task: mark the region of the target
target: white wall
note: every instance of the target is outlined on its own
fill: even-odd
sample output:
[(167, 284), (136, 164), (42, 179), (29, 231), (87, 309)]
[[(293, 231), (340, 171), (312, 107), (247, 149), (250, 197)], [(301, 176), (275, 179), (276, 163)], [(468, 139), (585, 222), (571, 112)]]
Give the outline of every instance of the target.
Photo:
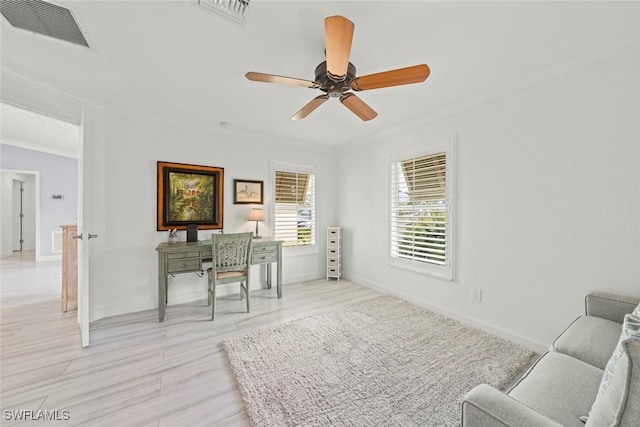
[[(346, 229), (343, 262), (345, 275), (357, 282), (384, 289), (542, 351), (569, 322), (583, 312), (583, 298), (588, 291), (601, 290), (640, 296), (640, 83), (640, 54), (636, 48), (576, 69), (492, 101), (437, 120), (430, 120), (380, 136), (340, 152), (340, 183), (338, 222)], [(386, 264), (387, 231), (387, 155), (451, 134), (457, 135), (457, 225), (455, 281), (449, 282), (395, 268)], [(471, 303), (471, 287), (483, 290), (482, 303)]]
[[(167, 240), (168, 232), (156, 232), (156, 216), (157, 194), (156, 189), (157, 161), (224, 167), (224, 232), (253, 231), (256, 224), (247, 220), (252, 205), (233, 205), (232, 179), (265, 180), (266, 221), (260, 224), (261, 235), (269, 235), (272, 219), (269, 215), (272, 198), (269, 173), (271, 161), (317, 166), (317, 226), (320, 231), (335, 221), (336, 162), (329, 152), (315, 150), (293, 143), (286, 144), (254, 136), (234, 137), (234, 130), (196, 129), (184, 125), (168, 123), (151, 118), (108, 111), (106, 115), (104, 214), (104, 230), (92, 259), (91, 274), (92, 278), (91, 293), (92, 320), (106, 316), (158, 307), (156, 244)], [(318, 238), (318, 251), (309, 255), (298, 255), (295, 248), (284, 248), (283, 279), (284, 284), (324, 277), (324, 239)], [(169, 281), (169, 305), (206, 298), (206, 279), (182, 273)], [(260, 286), (259, 273), (265, 266), (254, 266), (251, 288)], [(211, 231), (200, 230), (199, 239), (209, 239)], [(237, 285), (229, 289), (237, 294)], [(184, 239), (184, 231), (178, 238)]]
[[(7, 170), (37, 171), (39, 175), (39, 198), (38, 203), (40, 220), (38, 241), (39, 245), (36, 255), (38, 261), (61, 259), (61, 255), (52, 253), (52, 232), (60, 230), (60, 225), (76, 223), (78, 196), (77, 190), (78, 182), (77, 171), (78, 163), (76, 159), (10, 145), (0, 144), (2, 155), (0, 161), (0, 167)], [(63, 194), (63, 200), (52, 199), (52, 194)], [(35, 205), (33, 205), (31, 213), (35, 215)], [(34, 180), (32, 191), (36, 192)], [(24, 247), (24, 249), (35, 249), (32, 247)], [(35, 225), (35, 216), (31, 220)], [(4, 246), (1, 254), (5, 255)], [(3, 205), (5, 198), (3, 190)]]

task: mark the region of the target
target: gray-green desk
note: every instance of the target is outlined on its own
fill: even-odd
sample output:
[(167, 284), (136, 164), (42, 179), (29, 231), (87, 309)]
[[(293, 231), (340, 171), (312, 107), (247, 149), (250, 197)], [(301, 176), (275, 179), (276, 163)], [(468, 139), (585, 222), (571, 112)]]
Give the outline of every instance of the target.
[[(203, 271), (202, 262), (211, 261), (211, 241), (160, 243), (156, 248), (158, 255), (158, 282), (159, 304), (159, 322), (164, 322), (167, 302), (167, 285), (168, 275)], [(253, 240), (252, 249), (252, 264), (267, 264), (267, 287), (271, 288), (272, 283), (271, 274), (271, 263), (277, 263), (277, 298), (282, 298), (281, 264), (282, 258), (282, 241), (266, 237)]]

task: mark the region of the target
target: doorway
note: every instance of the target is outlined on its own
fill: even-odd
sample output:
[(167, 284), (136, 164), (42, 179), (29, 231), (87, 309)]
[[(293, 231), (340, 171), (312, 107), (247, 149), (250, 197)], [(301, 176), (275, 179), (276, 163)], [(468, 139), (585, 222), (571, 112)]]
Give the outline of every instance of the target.
[(35, 174), (18, 174), (12, 178), (12, 194), (13, 198), (12, 209), (13, 224), (12, 237), (12, 252), (18, 252), (35, 251), (36, 246), (35, 235), (36, 216), (35, 213)]
[(60, 225), (76, 223), (78, 215), (79, 196), (78, 165), (82, 151), (80, 147), (80, 126), (13, 105), (1, 102), (2, 138), (0, 166), (0, 184), (2, 188), (2, 237), (0, 241), (0, 254), (3, 266), (2, 304), (6, 307), (7, 300), (27, 304), (54, 300), (54, 304), (60, 307), (61, 288), (62, 245)]

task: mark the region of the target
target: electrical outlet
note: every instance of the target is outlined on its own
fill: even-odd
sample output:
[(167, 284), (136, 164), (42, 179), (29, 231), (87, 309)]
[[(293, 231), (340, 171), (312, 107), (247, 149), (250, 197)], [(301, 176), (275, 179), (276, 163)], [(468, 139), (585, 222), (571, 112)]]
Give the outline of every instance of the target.
[(477, 302), (482, 302), (482, 290), (478, 288), (472, 288), (472, 292), (471, 297), (472, 301)]

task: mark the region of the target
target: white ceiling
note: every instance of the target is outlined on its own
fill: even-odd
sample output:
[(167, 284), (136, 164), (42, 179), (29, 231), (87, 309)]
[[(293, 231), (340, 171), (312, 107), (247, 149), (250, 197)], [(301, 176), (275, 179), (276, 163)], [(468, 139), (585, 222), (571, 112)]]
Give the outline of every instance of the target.
[[(428, 121), (457, 109), (547, 77), (569, 67), (584, 66), (606, 54), (640, 45), (640, 2), (565, 2), (327, 1), (282, 1), (252, 0), (246, 23), (237, 24), (197, 6), (197, 0), (167, 1), (54, 1), (71, 9), (93, 48), (89, 49), (12, 28), (3, 18), (1, 28), (1, 70), (121, 111), (204, 126), (212, 126), (222, 132), (255, 137), (259, 141), (260, 136), (328, 147), (340, 146), (419, 121)], [(243, 75), (250, 70), (313, 80), (315, 67), (324, 59), (323, 17), (340, 14), (356, 23), (351, 59), (358, 76), (427, 62), (432, 73), (425, 83), (362, 92), (357, 94), (380, 114), (376, 119), (364, 123), (333, 98), (304, 120), (293, 121), (288, 118), (320, 92), (314, 89), (250, 82)], [(220, 122), (230, 122), (233, 128), (224, 130), (217, 127)]]
[(80, 129), (77, 125), (45, 115), (4, 103), (0, 103), (0, 139), (3, 144), (17, 146), (37, 151), (41, 151), (67, 157), (78, 158), (79, 153)]

